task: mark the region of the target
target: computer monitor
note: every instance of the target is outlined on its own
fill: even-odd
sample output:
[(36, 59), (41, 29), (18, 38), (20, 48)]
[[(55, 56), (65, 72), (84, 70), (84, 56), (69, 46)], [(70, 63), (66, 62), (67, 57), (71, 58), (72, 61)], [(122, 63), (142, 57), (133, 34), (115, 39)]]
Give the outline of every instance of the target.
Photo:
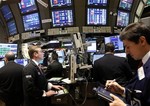
[(25, 31), (29, 31), (41, 29), (41, 25), (39, 17), (39, 14), (37, 13), (33, 13), (31, 14), (23, 15), (22, 19), (23, 18), (24, 29)]
[(5, 65), (5, 61), (4, 60), (0, 60), (0, 68), (1, 68)]
[(50, 6), (53, 7), (58, 7), (56, 8), (61, 7), (65, 7), (72, 6), (72, 4), (73, 0), (50, 0)]
[(109, 1), (105, 0), (88, 0), (88, 5), (95, 6), (107, 6), (108, 3), (107, 2)]
[(20, 1), (22, 2), (18, 3), (21, 13), (23, 14), (35, 11), (37, 10), (37, 6), (36, 5), (35, 0), (22, 0)]
[(71, 41), (63, 41), (62, 43), (62, 47), (65, 48), (69, 49), (73, 48), (73, 42)]
[(17, 34), (17, 30), (15, 21), (14, 20), (7, 22), (7, 24), (8, 30), (10, 35), (14, 35)]
[(95, 54), (94, 53), (92, 62), (94, 65), (95, 60), (96, 60), (104, 56), (104, 54)]
[(59, 10), (52, 10), (52, 27), (62, 27), (73, 26), (74, 25), (73, 10), (71, 9), (63, 9)]
[(115, 56), (122, 57), (126, 58), (126, 53), (114, 53)]
[(13, 18), (12, 12), (11, 11), (8, 5), (5, 5), (1, 7), (1, 11), (6, 21), (7, 21), (12, 18)]
[(15, 63), (25, 66), (28, 64), (28, 59), (15, 59), (15, 61), (14, 59)]
[(0, 43), (0, 58), (4, 58), (6, 53), (10, 51), (11, 51), (15, 54), (16, 58), (17, 56), (18, 45), (16, 44), (12, 44), (4, 43)]
[(115, 36), (104, 37), (105, 44), (109, 43), (113, 43), (115, 47), (115, 52), (123, 52), (124, 50), (123, 42), (119, 39), (119, 35), (113, 35)]
[(127, 10), (131, 10), (132, 4), (133, 4), (133, 0), (120, 0), (119, 7), (121, 9)]
[(117, 26), (120, 27), (126, 27), (129, 23), (129, 19), (130, 17), (129, 12), (125, 12), (125, 11), (118, 10), (117, 21)]
[(106, 25), (107, 23), (107, 10), (106, 9), (94, 8), (87, 8), (87, 25)]
[(97, 50), (97, 46), (96, 39), (88, 39), (86, 40), (87, 46), (87, 52), (96, 52)]

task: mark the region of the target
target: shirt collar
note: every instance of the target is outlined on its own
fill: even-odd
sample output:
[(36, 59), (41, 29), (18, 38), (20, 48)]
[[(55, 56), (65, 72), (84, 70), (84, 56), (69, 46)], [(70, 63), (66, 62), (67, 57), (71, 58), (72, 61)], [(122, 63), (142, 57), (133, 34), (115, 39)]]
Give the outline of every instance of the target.
[(142, 59), (142, 63), (145, 64), (149, 58), (150, 56), (150, 50)]
[(39, 63), (33, 59), (31, 60), (38, 66)]

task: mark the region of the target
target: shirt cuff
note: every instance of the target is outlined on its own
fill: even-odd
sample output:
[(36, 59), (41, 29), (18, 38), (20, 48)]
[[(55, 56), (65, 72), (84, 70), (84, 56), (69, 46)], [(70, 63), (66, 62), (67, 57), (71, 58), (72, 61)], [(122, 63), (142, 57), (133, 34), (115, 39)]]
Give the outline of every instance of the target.
[(46, 97), (46, 91), (43, 90), (43, 94), (42, 97)]
[(49, 83), (48, 84), (48, 90), (50, 90), (52, 88), (53, 84)]

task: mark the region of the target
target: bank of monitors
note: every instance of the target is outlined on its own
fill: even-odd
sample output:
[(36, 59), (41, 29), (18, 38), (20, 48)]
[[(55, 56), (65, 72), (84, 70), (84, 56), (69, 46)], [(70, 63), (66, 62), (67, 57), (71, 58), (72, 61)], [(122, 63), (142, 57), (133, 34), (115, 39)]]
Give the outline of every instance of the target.
[(21, 0), (20, 4), (19, 2), (19, 7), (22, 14), (33, 12), (37, 10), (37, 4), (36, 6), (35, 0)]
[(97, 51), (97, 46), (96, 39), (90, 38), (88, 39), (86, 39), (87, 48), (87, 52), (88, 52), (92, 53)]
[(5, 65), (5, 61), (4, 60), (0, 60), (0, 68), (1, 68)]
[(107, 2), (109, 1), (106, 0), (88, 0), (88, 5), (95, 6), (107, 6)]
[(72, 6), (72, 0), (50, 0), (50, 6), (53, 7), (63, 7)]
[(106, 9), (96, 8), (87, 8), (87, 25), (106, 25), (107, 23), (107, 10)]
[(1, 11), (6, 21), (8, 21), (8, 20), (13, 18), (12, 12), (11, 11), (8, 5), (5, 5), (1, 7)]
[(8, 22), (7, 23), (8, 30), (10, 35), (14, 35), (17, 34), (17, 30), (15, 21), (13, 20), (12, 20)]
[(15, 62), (18, 64), (25, 66), (28, 64), (28, 59), (15, 59)]
[(27, 31), (36, 30), (41, 29), (41, 27), (39, 15), (38, 13), (33, 13), (31, 14), (23, 15), (22, 17), (24, 26), (24, 30)]
[(116, 23), (118, 27), (126, 27), (129, 23), (130, 13), (125, 11), (118, 10), (117, 21), (117, 23)]
[(129, 10), (130, 11), (133, 4), (133, 1), (135, 0), (120, 0), (119, 7), (120, 9)]
[(12, 44), (4, 43), (0, 43), (0, 58), (4, 58), (6, 53), (10, 51), (12, 51), (15, 55), (17, 58), (17, 52), (18, 48), (17, 50), (18, 46), (17, 44)]
[(105, 44), (109, 43), (113, 43), (115, 47), (115, 52), (124, 52), (124, 48), (123, 43), (121, 40), (120, 42), (119, 35), (113, 35), (115, 36), (104, 37)]
[(71, 9), (58, 9), (60, 10), (56, 9), (58, 10), (52, 10), (52, 27), (62, 27), (73, 26), (74, 25), (74, 21), (73, 16), (74, 18), (73, 14), (73, 10)]

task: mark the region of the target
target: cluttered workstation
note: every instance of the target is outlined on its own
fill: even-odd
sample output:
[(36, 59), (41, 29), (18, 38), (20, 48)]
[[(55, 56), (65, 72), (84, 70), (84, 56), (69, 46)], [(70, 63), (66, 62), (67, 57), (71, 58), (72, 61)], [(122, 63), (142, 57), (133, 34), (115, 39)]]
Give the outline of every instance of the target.
[[(0, 0), (0, 78), (0, 106), (109, 106), (115, 99), (109, 94), (113, 93), (106, 90), (107, 80), (111, 80), (118, 83), (124, 87), (137, 74), (136, 70), (138, 70), (141, 59), (134, 60), (133, 54), (129, 53), (129, 47), (125, 46), (129, 43), (124, 42), (123, 34), (124, 28), (133, 23), (137, 23), (141, 22), (150, 27), (150, 0)], [(20, 78), (16, 70), (19, 70), (23, 70)], [(116, 96), (123, 100), (120, 94)], [(15, 71), (14, 75), (10, 70)], [(7, 64), (13, 61), (13, 64)], [(17, 64), (22, 66), (14, 66)], [(22, 97), (24, 99), (18, 99)], [(118, 106), (117, 104), (112, 106)], [(136, 106), (142, 106), (141, 104)], [(16, 93), (18, 89), (18, 94)]]

